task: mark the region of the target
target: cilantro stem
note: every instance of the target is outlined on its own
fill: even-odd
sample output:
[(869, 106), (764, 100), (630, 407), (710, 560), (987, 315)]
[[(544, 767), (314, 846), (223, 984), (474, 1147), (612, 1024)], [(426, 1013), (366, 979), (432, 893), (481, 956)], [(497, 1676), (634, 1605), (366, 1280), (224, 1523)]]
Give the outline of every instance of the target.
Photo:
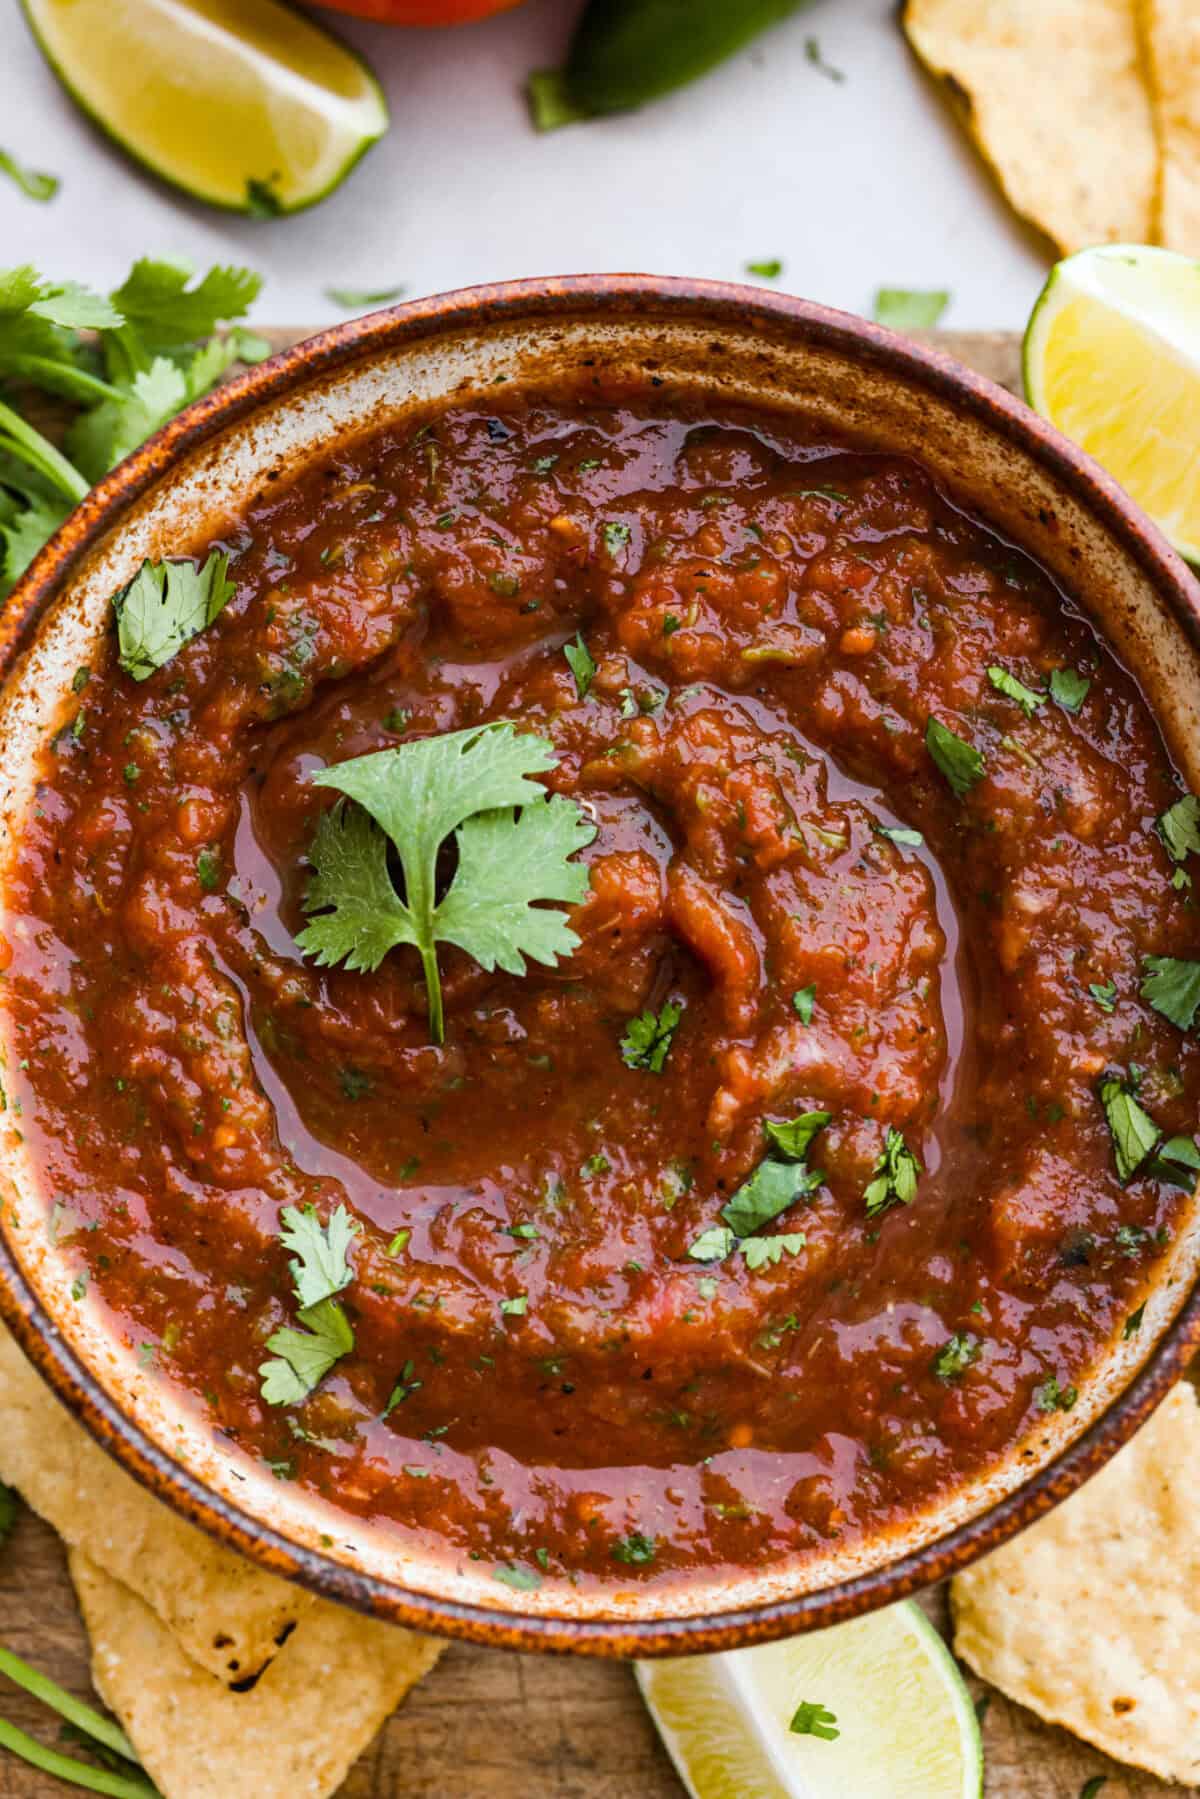
[(24, 421), (16, 412), (0, 400), (0, 446), (44, 477), (65, 497), (77, 505), (87, 496), (91, 486), (72, 464), (55, 449), (43, 435)]
[(5, 356), (5, 372), (22, 378), (48, 391), (85, 402), (109, 399), (127, 405), (127, 395), (102, 379), (74, 366), (36, 355), (11, 354)]
[(70, 1784), (109, 1796), (113, 1799), (160, 1799), (157, 1789), (147, 1779), (136, 1775), (124, 1776), (96, 1768), (48, 1748), (5, 1720), (0, 1719), (0, 1746), (7, 1749), (28, 1763)]
[(444, 1023), (443, 1000), (437, 957), (436, 946), (432, 943), (419, 945), (427, 990), (429, 1026), (432, 1041), (440, 1046), (444, 1041)]
[(48, 1677), (30, 1666), (10, 1650), (0, 1645), (0, 1672), (82, 1731), (118, 1754), (136, 1763), (139, 1758), (128, 1738), (115, 1723), (69, 1693)]

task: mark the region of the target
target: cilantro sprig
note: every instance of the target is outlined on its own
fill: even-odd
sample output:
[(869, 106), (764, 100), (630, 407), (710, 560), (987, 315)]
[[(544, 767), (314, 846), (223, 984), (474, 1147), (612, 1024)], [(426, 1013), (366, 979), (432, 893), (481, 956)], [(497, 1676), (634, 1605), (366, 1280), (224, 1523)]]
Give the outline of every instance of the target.
[(281, 1240), (293, 1252), (290, 1264), (299, 1311), (299, 1329), (287, 1325), (273, 1333), (265, 1345), (274, 1358), (260, 1365), (262, 1398), (270, 1405), (298, 1404), (314, 1389), (339, 1359), (355, 1347), (354, 1331), (336, 1297), (354, 1278), (346, 1255), (358, 1226), (344, 1206), (338, 1206), (324, 1227), (312, 1207), (285, 1207), (281, 1215)]
[[(423, 739), (349, 760), (319, 772), (313, 780), (346, 796), (322, 817), (308, 855), (313, 871), (303, 904), (311, 919), (297, 938), (300, 949), (320, 964), (371, 972), (395, 946), (410, 945), (419, 952), (426, 982), (431, 1038), (444, 1042), (444, 1012), (436, 945), (453, 942), (486, 969), (524, 975), (527, 956), (549, 966), (576, 948), (579, 940), (553, 902), (579, 903), (589, 887), (588, 869), (572, 859), (597, 833), (573, 800), (547, 793), (531, 776), (557, 766), (552, 743), (503, 722)], [(438, 854), (452, 837), (459, 865), (442, 899), (436, 896)], [(389, 842), (400, 859), (404, 896), (396, 891), (388, 866)]]
[[(192, 286), (193, 268), (182, 261), (143, 259), (135, 263), (125, 281), (106, 298), (74, 282), (49, 280), (27, 265), (0, 272), (0, 598), (93, 484), (184, 405), (206, 393), (235, 361), (259, 361), (269, 353), (269, 345), (239, 329), (217, 338), (218, 325), (242, 318), (260, 289), (260, 278), (248, 269), (215, 267)], [(74, 415), (61, 450), (27, 413), (29, 394), (47, 394), (71, 407)]]

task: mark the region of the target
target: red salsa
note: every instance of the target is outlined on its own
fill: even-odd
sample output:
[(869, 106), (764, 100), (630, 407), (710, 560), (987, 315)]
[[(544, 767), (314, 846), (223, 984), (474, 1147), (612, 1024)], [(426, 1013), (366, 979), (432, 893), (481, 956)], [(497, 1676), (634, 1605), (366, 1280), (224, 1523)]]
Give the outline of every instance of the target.
[[(667, 392), (543, 393), (497, 394), (384, 432), (254, 496), (223, 539), (233, 595), (212, 623), (139, 680), (120, 662), (115, 634), (80, 675), (44, 764), (9, 897), (7, 1123), (30, 1142), (76, 1288), (237, 1449), (345, 1507), (529, 1585), (554, 1576), (626, 1583), (823, 1552), (904, 1520), (1008, 1452), (1045, 1412), (1071, 1408), (1108, 1342), (1138, 1328), (1145, 1292), (1188, 1200), (1200, 1063), (1188, 1025), (1200, 991), (1188, 858), (1199, 824), (1137, 688), (1040, 568), (956, 507), (916, 463), (819, 440), (782, 414), (703, 410)], [(354, 758), (503, 719), (553, 746), (537, 782), (579, 807), (578, 900), (559, 910), (578, 947), (517, 974), (440, 943), (445, 1042), (431, 1041), (423, 961), (403, 942), (366, 970), (302, 953), (315, 836), (339, 796), (312, 776)], [(307, 1315), (290, 1220), (342, 1270)], [(263, 1372), (303, 1328), (329, 1350), (289, 1391)], [(381, 847), (376, 872), (394, 902), (407, 874)], [(438, 861), (438, 893), (454, 878), (453, 849)]]

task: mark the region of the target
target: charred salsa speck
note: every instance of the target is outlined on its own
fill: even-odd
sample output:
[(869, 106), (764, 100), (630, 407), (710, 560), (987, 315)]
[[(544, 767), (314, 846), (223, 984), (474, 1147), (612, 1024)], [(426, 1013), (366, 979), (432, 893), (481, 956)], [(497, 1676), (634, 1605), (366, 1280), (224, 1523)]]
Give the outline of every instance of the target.
[[(84, 671), (45, 761), (10, 892), (6, 1125), (26, 1134), (76, 1287), (239, 1449), (334, 1500), (527, 1587), (554, 1575), (626, 1583), (822, 1550), (898, 1522), (998, 1459), (1048, 1412), (1071, 1408), (1107, 1342), (1137, 1328), (1151, 1273), (1190, 1201), (1200, 1065), (1191, 1025), (1200, 990), (1189, 861), (1200, 827), (1136, 687), (1038, 567), (958, 510), (917, 464), (813, 439), (796, 421), (631, 390), (510, 394), (407, 422), (259, 494), (211, 550), (124, 598), (119, 629)], [(472, 813), (430, 746), (455, 732), (463, 757), (514, 758), (536, 798), (519, 811)], [(449, 808), (423, 901), (405, 815), (384, 819), (389, 782), (412, 778)], [(424, 962), (404, 917), (438, 906), (461, 874), (477, 901)], [(129, 648), (139, 613), (172, 593), (192, 623), (164, 646)], [(353, 760), (384, 751), (373, 811)], [(508, 930), (558, 949), (510, 957)]]

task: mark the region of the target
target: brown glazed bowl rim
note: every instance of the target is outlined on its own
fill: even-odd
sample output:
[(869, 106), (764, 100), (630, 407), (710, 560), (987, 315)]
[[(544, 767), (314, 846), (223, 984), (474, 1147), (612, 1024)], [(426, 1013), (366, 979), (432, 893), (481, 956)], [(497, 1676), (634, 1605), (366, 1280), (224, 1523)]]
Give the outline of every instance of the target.
[[(581, 315), (670, 317), (750, 330), (781, 330), (923, 389), (1010, 442), (1070, 492), (1117, 540), (1191, 641), (1200, 648), (1200, 590), (1176, 553), (1115, 481), (1074, 445), (1003, 389), (940, 352), (857, 317), (786, 295), (724, 283), (658, 276), (605, 274), (508, 282), (435, 295), (329, 328), (238, 376), (173, 419), (97, 485), (37, 558), (0, 615), (0, 684), (6, 681), (61, 586), (87, 553), (174, 463), (256, 409), (326, 374), (435, 334), (509, 321), (535, 326)], [(824, 1589), (762, 1604), (678, 1618), (575, 1619), (563, 1613), (524, 1614), (419, 1592), (357, 1571), (287, 1538), (213, 1492), (171, 1459), (122, 1411), (66, 1342), (0, 1236), (0, 1315), (59, 1397), (105, 1449), (152, 1492), (231, 1549), (321, 1595), (407, 1627), (500, 1647), (623, 1657), (722, 1651), (829, 1625), (903, 1598), (952, 1573), (1032, 1523), (1099, 1469), (1150, 1415), (1200, 1346), (1200, 1283), (1190, 1294), (1132, 1381), (1084, 1433), (1025, 1482), (972, 1518), (909, 1553)]]

